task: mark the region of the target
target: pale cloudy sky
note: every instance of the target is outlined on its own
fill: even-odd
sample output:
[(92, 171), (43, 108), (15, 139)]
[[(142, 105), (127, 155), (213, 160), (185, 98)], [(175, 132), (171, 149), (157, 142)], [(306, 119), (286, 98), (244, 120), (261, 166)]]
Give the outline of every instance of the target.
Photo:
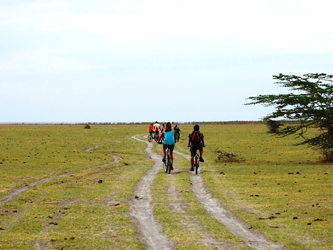
[(259, 120), (272, 110), (259, 106), (244, 106), (247, 97), (261, 94), (278, 93), (286, 91), (272, 81), (272, 75), (281, 73), (301, 75), (305, 73), (332, 73), (333, 61), (333, 0), (171, 0), (167, 1), (147, 0), (0, 0), (0, 122), (125, 122), (162, 121), (216, 121)]

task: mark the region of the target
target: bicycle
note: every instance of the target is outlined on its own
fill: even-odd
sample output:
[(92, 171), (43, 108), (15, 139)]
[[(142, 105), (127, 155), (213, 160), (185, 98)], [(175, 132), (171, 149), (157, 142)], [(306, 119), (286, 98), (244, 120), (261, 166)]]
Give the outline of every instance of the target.
[(171, 174), (172, 166), (172, 164), (170, 152), (169, 148), (166, 148), (165, 153), (165, 161), (163, 163), (163, 168), (165, 172), (166, 173)]
[(155, 137), (154, 133), (149, 133), (147, 137), (149, 142), (152, 142), (150, 141), (154, 140)]
[(198, 153), (196, 151), (196, 155), (194, 157), (194, 166), (193, 166), (195, 169), (196, 174), (198, 174), (198, 169), (200, 166), (199, 159), (200, 157)]

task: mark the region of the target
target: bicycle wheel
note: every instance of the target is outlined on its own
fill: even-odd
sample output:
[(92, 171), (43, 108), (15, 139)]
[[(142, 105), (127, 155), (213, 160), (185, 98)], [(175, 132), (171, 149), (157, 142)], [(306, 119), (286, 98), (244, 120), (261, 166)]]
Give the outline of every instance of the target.
[(171, 174), (172, 163), (169, 155), (168, 168), (167, 166), (168, 172), (168, 174)]
[(166, 174), (167, 172), (168, 168), (167, 170), (167, 164), (165, 160), (163, 163), (163, 169)]
[(169, 175), (171, 172), (172, 163), (171, 160), (170, 152), (168, 149), (166, 152), (166, 158), (167, 172)]
[(151, 142), (152, 141), (152, 137), (149, 133), (148, 137), (148, 141)]
[(166, 149), (165, 154), (165, 161), (163, 163), (163, 168), (165, 173), (168, 173), (168, 157), (167, 157), (169, 153), (169, 151), (170, 150)]
[(195, 170), (196, 174), (198, 174), (199, 162), (199, 156), (197, 153), (195, 156)]

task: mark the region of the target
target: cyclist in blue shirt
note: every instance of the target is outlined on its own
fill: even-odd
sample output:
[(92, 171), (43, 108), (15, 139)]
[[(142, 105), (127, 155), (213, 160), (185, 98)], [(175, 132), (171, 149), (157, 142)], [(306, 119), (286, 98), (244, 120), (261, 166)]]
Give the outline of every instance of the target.
[[(173, 152), (176, 141), (176, 134), (172, 128), (170, 122), (168, 122), (165, 129), (161, 134), (158, 139), (158, 143), (159, 141), (160, 143), (163, 138), (163, 158), (162, 160), (164, 163), (165, 159), (165, 152), (166, 148), (169, 148), (172, 162), (173, 164)], [(173, 170), (173, 165), (172, 168)]]

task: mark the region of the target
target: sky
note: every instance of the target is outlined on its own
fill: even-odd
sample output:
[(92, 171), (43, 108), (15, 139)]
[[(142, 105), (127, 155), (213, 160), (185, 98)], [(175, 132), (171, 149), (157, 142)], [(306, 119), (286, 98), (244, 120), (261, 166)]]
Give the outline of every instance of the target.
[(300, 75), (308, 73), (333, 73), (333, 14), (333, 0), (170, 0), (166, 1), (152, 0), (0, 0), (0, 123), (43, 122), (69, 123), (102, 122), (137, 122), (248, 121), (259, 121), (274, 109), (257, 105), (243, 105), (248, 102), (248, 97), (263, 94), (278, 94), (288, 91), (274, 83), (272, 76), (280, 73)]

